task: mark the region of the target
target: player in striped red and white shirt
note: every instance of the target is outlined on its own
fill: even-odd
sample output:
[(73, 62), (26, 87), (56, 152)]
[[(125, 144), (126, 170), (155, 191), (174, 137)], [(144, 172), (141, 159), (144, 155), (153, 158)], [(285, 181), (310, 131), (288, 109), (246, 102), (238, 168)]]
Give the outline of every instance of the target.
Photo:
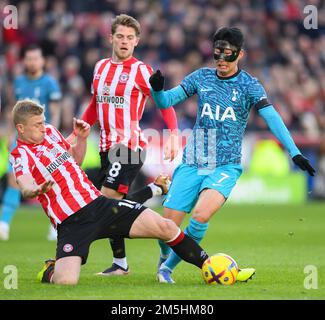
[[(17, 139), (17, 146), (11, 153), (11, 163), (13, 167), (16, 179), (25, 175), (30, 175), (38, 186), (49, 180), (55, 181), (55, 185), (46, 193), (40, 194), (38, 198), (44, 210), (50, 219), (52, 224), (55, 228), (67, 218), (75, 212), (79, 210), (100, 196), (101, 194), (92, 184), (76, 162), (75, 158), (70, 153), (75, 154), (74, 150), (57, 129), (53, 125), (46, 124), (44, 127), (44, 140), (40, 143), (30, 143)], [(83, 157), (74, 156), (81, 162)]]
[(13, 107), (13, 118), (18, 135), (18, 144), (11, 154), (11, 161), (18, 186), (25, 198), (33, 198), (37, 197), (51, 221), (58, 229), (56, 260), (48, 260), (38, 275), (38, 279), (43, 282), (52, 282), (58, 284), (77, 284), (79, 277), (81, 264), (86, 263), (91, 243), (98, 239), (120, 236), (132, 238), (154, 238), (163, 240), (174, 249), (176, 253), (186, 261), (201, 268), (208, 255), (196, 242), (183, 233), (175, 223), (162, 217), (157, 213), (134, 201), (109, 199), (103, 196), (89, 180), (84, 172), (80, 167), (86, 151), (86, 140), (90, 131), (90, 126), (82, 120), (74, 119), (74, 131), (76, 135), (76, 144), (72, 147), (52, 125), (45, 125), (44, 110), (40, 105), (30, 100), (21, 100)]
[[(140, 26), (137, 20), (124, 14), (116, 17), (112, 24), (110, 39), (112, 46), (112, 57), (100, 60), (95, 66), (92, 87), (92, 98), (81, 119), (92, 125), (98, 120), (100, 125), (100, 141), (99, 146), (101, 161), (101, 168), (98, 188), (101, 188), (102, 193), (110, 198), (121, 199), (128, 194), (129, 187), (142, 167), (145, 157), (146, 147), (148, 143), (142, 132), (139, 124), (147, 101), (151, 97), (149, 79), (153, 71), (150, 66), (133, 57), (133, 52), (139, 41), (140, 31)], [(113, 251), (113, 265), (99, 275), (125, 275), (129, 273), (126, 257), (124, 239), (111, 239), (110, 243)], [(177, 132), (177, 119), (173, 107), (161, 110), (164, 121), (171, 132), (169, 139), (165, 145), (164, 154), (165, 159), (173, 160), (178, 153)], [(132, 199), (142, 203), (156, 194), (160, 195), (162, 191), (158, 187), (155, 192), (147, 187), (134, 194)], [(165, 179), (168, 177), (159, 177), (157, 184), (161, 178)]]
[[(101, 152), (109, 151), (111, 147), (117, 144), (122, 144), (132, 150), (144, 149), (148, 143), (141, 130), (139, 122), (141, 120), (144, 109), (146, 103), (151, 96), (149, 79), (154, 70), (147, 64), (133, 57), (133, 51), (139, 40), (139, 29), (134, 26), (136, 20), (126, 15), (117, 16), (116, 22), (112, 26), (111, 42), (113, 46), (113, 53), (111, 58), (103, 59), (96, 63), (93, 76), (92, 91), (92, 98), (81, 119), (92, 125), (98, 120), (100, 125), (100, 143), (99, 148)], [(160, 109), (165, 123), (170, 130), (175, 134), (177, 130), (177, 119), (173, 106), (165, 109)], [(172, 159), (177, 155), (178, 149), (177, 143), (172, 145), (166, 144), (165, 157)], [(132, 20), (125, 22), (119, 22), (119, 17), (127, 16)], [(127, 26), (128, 23), (133, 26)]]

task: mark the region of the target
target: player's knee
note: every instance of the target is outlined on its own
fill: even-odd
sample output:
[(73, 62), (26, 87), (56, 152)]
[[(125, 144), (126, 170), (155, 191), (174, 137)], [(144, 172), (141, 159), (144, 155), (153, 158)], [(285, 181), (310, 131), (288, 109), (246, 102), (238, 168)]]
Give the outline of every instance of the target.
[(74, 275), (62, 275), (58, 277), (54, 277), (54, 283), (60, 285), (76, 285), (78, 283), (79, 279), (79, 277)]
[(160, 233), (159, 238), (163, 240), (170, 240), (178, 229), (177, 225), (172, 220), (163, 218), (160, 223), (159, 228), (160, 229), (159, 232)]
[(195, 208), (192, 214), (192, 218), (197, 221), (201, 223), (205, 223), (209, 222), (209, 217), (208, 217), (205, 215), (204, 214), (201, 210), (197, 209), (195, 211)]

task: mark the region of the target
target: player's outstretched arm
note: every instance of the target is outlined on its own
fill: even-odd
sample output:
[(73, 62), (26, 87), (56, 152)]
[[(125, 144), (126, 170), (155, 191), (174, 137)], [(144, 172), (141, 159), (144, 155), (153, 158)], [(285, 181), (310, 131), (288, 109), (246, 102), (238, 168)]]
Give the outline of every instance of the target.
[(86, 122), (80, 119), (73, 118), (73, 124), (74, 132), (76, 136), (76, 144), (71, 147), (70, 151), (72, 155), (78, 164), (81, 165), (83, 161), (86, 152), (87, 146), (87, 137), (89, 136), (90, 130), (90, 125)]
[(266, 107), (259, 110), (259, 113), (267, 124), (271, 131), (275, 136), (283, 145), (287, 150), (292, 158), (293, 162), (301, 169), (308, 172), (310, 176), (314, 176), (315, 170), (310, 164), (307, 158), (305, 158), (295, 144), (289, 132), (282, 119), (278, 113), (271, 104)]
[(164, 86), (164, 77), (158, 69), (157, 71), (150, 76), (149, 81), (151, 88), (150, 92), (155, 103), (159, 109), (165, 109), (170, 107), (183, 101), (188, 98), (184, 90), (181, 85), (178, 86), (166, 91), (163, 90)]
[(23, 197), (27, 199), (31, 199), (36, 197), (41, 194), (47, 193), (52, 187), (54, 183), (54, 181), (50, 180), (46, 181), (40, 185), (37, 185), (35, 181), (31, 175), (29, 174), (25, 174), (20, 176), (17, 178), (17, 183), (22, 193)]

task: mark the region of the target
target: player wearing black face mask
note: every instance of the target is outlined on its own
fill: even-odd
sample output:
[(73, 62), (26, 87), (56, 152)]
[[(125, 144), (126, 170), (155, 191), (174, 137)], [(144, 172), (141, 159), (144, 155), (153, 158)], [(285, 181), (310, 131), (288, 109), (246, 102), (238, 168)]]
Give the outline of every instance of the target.
[[(173, 182), (164, 202), (164, 217), (173, 220), (180, 225), (188, 213), (194, 212), (185, 231), (199, 243), (204, 237), (208, 228), (208, 223), (215, 213), (219, 211), (227, 200), (241, 173), (241, 146), (250, 111), (255, 109), (264, 120), (276, 138), (280, 141), (291, 157), (294, 164), (313, 177), (315, 171), (308, 159), (301, 154), (279, 114), (268, 99), (267, 94), (262, 84), (253, 76), (244, 70), (239, 69), (239, 64), (244, 55), (243, 44), (243, 35), (240, 29), (225, 27), (217, 30), (213, 38), (215, 67), (201, 67), (185, 77), (179, 85), (168, 90), (164, 90), (164, 75), (158, 70), (149, 78), (152, 96), (158, 108), (163, 108), (180, 103), (193, 96), (198, 95), (197, 118), (190, 137), (183, 153), (182, 163), (174, 171)], [(164, 243), (160, 242), (161, 253), (158, 266), (157, 275), (158, 281), (164, 283), (174, 283), (172, 273), (180, 260)], [(240, 269), (236, 281), (246, 281), (252, 277), (255, 272), (255, 268)], [(209, 175), (200, 174), (202, 168), (209, 168)], [(203, 131), (208, 133), (203, 135), (197, 133)], [(209, 141), (213, 141), (213, 147)], [(213, 181), (219, 181), (216, 185)]]
[(236, 47), (232, 45), (227, 41), (221, 40), (217, 40), (214, 44), (214, 59), (217, 60), (222, 59), (226, 61), (227, 62), (232, 62), (236, 60), (239, 55), (241, 49)]
[(221, 59), (227, 62), (234, 62), (238, 57), (242, 48), (243, 44), (243, 35), (240, 29), (234, 27), (230, 28), (225, 27), (220, 29), (215, 33), (213, 38), (214, 50), (214, 59), (217, 60)]

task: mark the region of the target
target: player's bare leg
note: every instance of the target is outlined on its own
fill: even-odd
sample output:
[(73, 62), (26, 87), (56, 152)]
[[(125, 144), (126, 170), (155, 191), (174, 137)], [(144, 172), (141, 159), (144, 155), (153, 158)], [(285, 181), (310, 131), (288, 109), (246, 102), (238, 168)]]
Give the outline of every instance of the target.
[(175, 236), (179, 229), (178, 227), (172, 220), (161, 217), (159, 214), (150, 209), (145, 209), (134, 222), (130, 230), (129, 234), (130, 238), (157, 238), (165, 241), (169, 240)]
[(73, 256), (69, 257), (65, 257), (60, 259), (56, 261), (55, 268), (52, 281), (56, 284), (71, 284), (73, 285), (78, 283), (80, 273), (81, 261), (81, 257), (77, 256)]
[(45, 261), (45, 265), (38, 275), (38, 280), (45, 283), (51, 283), (63, 285), (75, 285), (78, 283), (79, 279), (81, 263), (82, 262), (81, 257), (77, 256), (63, 257), (56, 261), (52, 260)]
[(184, 260), (201, 268), (204, 261), (206, 260), (207, 256), (206, 252), (192, 239), (182, 232), (180, 229), (172, 220), (164, 218), (154, 211), (150, 209), (145, 209), (133, 223), (129, 233), (130, 238), (154, 238), (162, 240), (173, 249), (174, 252)]
[(164, 210), (163, 217), (169, 219), (173, 220), (178, 226), (182, 226), (181, 225), (185, 218), (187, 213), (185, 212), (172, 209), (168, 208), (165, 207)]
[(197, 221), (201, 223), (207, 223), (216, 212), (222, 207), (226, 200), (222, 194), (216, 190), (212, 189), (206, 189), (201, 192), (198, 200), (192, 212), (192, 218)]

